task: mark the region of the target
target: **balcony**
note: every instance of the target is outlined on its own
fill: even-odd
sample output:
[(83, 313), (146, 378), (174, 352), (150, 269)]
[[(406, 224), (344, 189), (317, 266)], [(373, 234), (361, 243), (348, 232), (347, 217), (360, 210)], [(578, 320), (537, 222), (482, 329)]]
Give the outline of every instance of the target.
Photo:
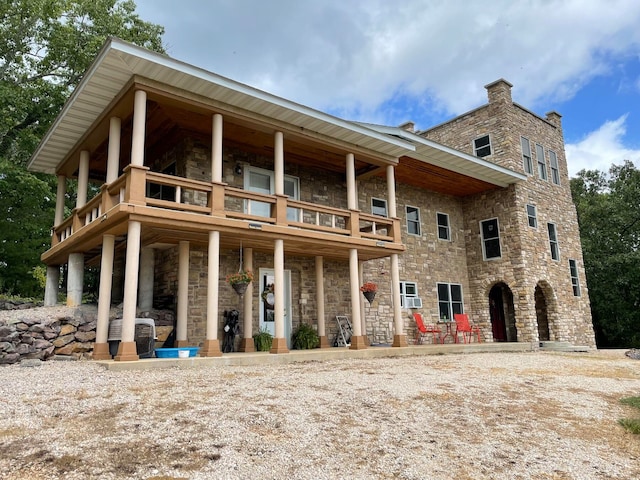
[(221, 231), (221, 246), (235, 248), (242, 241), (243, 245), (269, 251), (275, 238), (285, 239), (285, 252), (300, 255), (321, 255), (337, 258), (347, 258), (349, 249), (357, 248), (361, 259), (379, 258), (404, 251), (401, 239), (399, 219), (382, 217), (353, 210), (335, 208), (292, 199), (285, 195), (270, 195), (252, 192), (220, 183), (207, 182), (153, 172), (146, 167), (129, 166), (119, 178), (109, 185), (103, 185), (100, 193), (54, 228), (52, 232), (52, 248), (42, 256), (47, 262), (62, 259), (72, 252), (89, 252), (101, 244), (103, 234), (126, 235), (128, 220), (140, 221), (143, 229), (143, 244), (171, 244), (183, 240), (206, 244), (209, 231)]

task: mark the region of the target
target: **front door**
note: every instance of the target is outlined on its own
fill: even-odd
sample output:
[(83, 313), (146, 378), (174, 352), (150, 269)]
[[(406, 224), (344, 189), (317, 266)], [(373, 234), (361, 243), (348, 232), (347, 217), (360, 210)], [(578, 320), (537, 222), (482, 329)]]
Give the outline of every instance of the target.
[[(270, 291), (268, 287), (274, 285), (274, 273), (273, 269), (262, 269), (259, 270), (260, 282), (260, 292), (259, 325), (260, 330), (265, 329), (275, 337), (275, 317), (272, 302), (273, 295), (269, 295)], [(284, 270), (284, 307), (285, 311), (284, 316), (284, 333), (288, 348), (291, 349), (291, 332), (292, 328), (291, 315), (291, 291), (290, 270)]]

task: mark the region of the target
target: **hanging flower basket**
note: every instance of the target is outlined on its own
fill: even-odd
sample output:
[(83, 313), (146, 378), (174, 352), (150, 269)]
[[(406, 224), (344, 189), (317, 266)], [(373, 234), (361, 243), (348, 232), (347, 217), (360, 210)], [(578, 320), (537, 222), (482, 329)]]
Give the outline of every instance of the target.
[(239, 283), (231, 284), (232, 287), (239, 296), (242, 296), (246, 291), (249, 284), (244, 282), (243, 283)]
[(253, 275), (252, 271), (242, 270), (236, 273), (227, 275), (226, 279), (227, 283), (231, 285), (238, 295), (242, 296), (246, 291), (248, 286), (253, 280)]
[(366, 291), (364, 292), (363, 293), (364, 297), (366, 298), (370, 305), (373, 301), (376, 295), (376, 292), (372, 291)]
[(376, 286), (378, 285), (373, 282), (365, 282), (360, 288), (360, 290), (371, 305), (375, 297), (378, 287)]

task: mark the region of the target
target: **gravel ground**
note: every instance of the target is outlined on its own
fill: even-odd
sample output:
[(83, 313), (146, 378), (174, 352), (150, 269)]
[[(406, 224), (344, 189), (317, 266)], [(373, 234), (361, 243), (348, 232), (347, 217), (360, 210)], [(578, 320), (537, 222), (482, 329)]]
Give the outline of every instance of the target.
[(46, 362), (36, 368), (14, 365), (1, 368), (0, 477), (4, 479), (247, 479), (627, 479), (640, 478), (640, 437), (625, 432), (616, 420), (640, 414), (618, 402), (622, 397), (640, 395), (640, 362), (624, 357), (624, 350), (587, 353), (493, 353), (318, 362), (282, 365), (110, 372), (91, 362)]

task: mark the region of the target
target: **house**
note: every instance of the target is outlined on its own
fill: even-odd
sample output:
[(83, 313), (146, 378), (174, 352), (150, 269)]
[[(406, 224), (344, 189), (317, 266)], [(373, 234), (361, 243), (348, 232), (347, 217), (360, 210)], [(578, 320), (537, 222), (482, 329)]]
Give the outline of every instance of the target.
[[(367, 348), (368, 340), (386, 335), (391, 324), (393, 346), (404, 346), (413, 335), (412, 308), (435, 321), (465, 310), (482, 328), (486, 340), (531, 342), (546, 339), (594, 344), (575, 211), (571, 203), (559, 116), (543, 119), (510, 102), (508, 82), (500, 81), (487, 89), (500, 100), (425, 132), (413, 132), (411, 126), (385, 127), (346, 121), (116, 39), (108, 40), (29, 161), (29, 169), (58, 175), (58, 193), (51, 248), (41, 256), (48, 267), (45, 304), (55, 304), (60, 267), (67, 264), (67, 303), (73, 305), (81, 303), (84, 265), (100, 266), (97, 332), (93, 358), (111, 359), (107, 341), (110, 305), (123, 303), (122, 337), (115, 360), (137, 360), (134, 331), (137, 312), (150, 310), (158, 299), (176, 298), (176, 346), (201, 345), (200, 356), (221, 356), (222, 313), (233, 308), (242, 312), (240, 351), (253, 351), (252, 334), (263, 328), (274, 334), (272, 354), (289, 352), (291, 330), (302, 322), (316, 325), (323, 347), (328, 347), (336, 334), (333, 317), (348, 314), (353, 323), (352, 349)], [(246, 269), (255, 275), (246, 292), (239, 297), (225, 280), (228, 275)], [(74, 177), (79, 181), (76, 208), (64, 219), (66, 182)], [(535, 150), (539, 142), (544, 147), (547, 181), (526, 170), (542, 161)], [(373, 304), (365, 303), (359, 289), (368, 280), (380, 287)], [(521, 138), (528, 139), (533, 152), (520, 153)], [(88, 199), (89, 183), (100, 191)], [(271, 290), (273, 303), (262, 299)]]

